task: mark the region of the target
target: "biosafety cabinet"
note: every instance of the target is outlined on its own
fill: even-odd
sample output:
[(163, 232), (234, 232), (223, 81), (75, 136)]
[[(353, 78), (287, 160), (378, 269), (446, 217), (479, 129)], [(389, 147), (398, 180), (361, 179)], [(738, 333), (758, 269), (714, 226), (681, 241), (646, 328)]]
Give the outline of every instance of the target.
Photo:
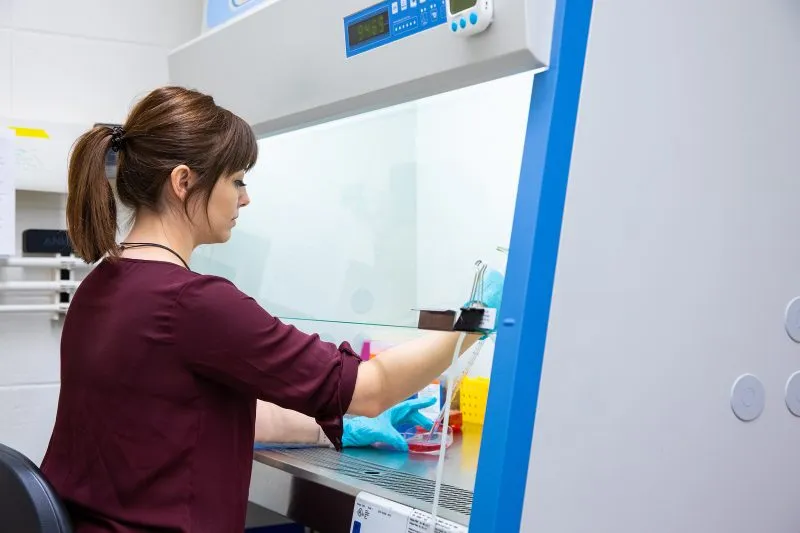
[[(797, 531), (800, 515), (792, 488), (800, 472), (800, 391), (799, 304), (791, 303), (800, 292), (800, 245), (795, 242), (798, 153), (786, 139), (800, 139), (797, 10), (779, 2), (756, 6), (737, 0), (723, 10), (701, 1), (595, 2), (588, 0), (426, 0), (344, 1), (280, 0), (261, 3), (172, 52), (169, 59), (171, 82), (202, 90), (251, 123), (259, 139), (260, 161), (246, 178), (252, 204), (242, 211), (231, 241), (195, 252), (193, 269), (226, 276), (280, 319), (335, 342), (346, 340), (366, 355), (419, 335), (418, 309), (458, 307), (467, 299), (478, 259), (506, 273), (506, 282), (497, 335), (481, 345), (469, 377), (489, 386), (480, 420), (455, 437), (437, 477), (437, 458), (369, 449), (330, 450), (278, 447), (255, 455), (251, 500), (321, 532), (422, 531), (431, 513), (442, 519), (439, 530), (651, 533)], [(770, 39), (756, 42), (742, 26), (764, 30)]]

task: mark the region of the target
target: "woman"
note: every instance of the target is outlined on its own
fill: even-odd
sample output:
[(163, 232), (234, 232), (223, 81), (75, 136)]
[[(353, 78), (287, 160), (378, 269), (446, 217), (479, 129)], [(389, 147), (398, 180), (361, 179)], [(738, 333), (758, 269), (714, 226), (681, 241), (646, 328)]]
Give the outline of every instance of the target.
[[(210, 96), (172, 86), (153, 91), (133, 108), (123, 128), (96, 127), (79, 138), (70, 157), (67, 217), (69, 235), (77, 255), (97, 265), (77, 290), (64, 324), (61, 354), (61, 389), (55, 427), (41, 468), (68, 506), (77, 533), (150, 531), (231, 533), (243, 531), (253, 450), (257, 400), (261, 400), (262, 426), (270, 426), (270, 440), (327, 440), (339, 450), (343, 445), (345, 413), (373, 418), (415, 393), (446, 369), (456, 345), (456, 333), (433, 334), (386, 351), (380, 358), (362, 364), (347, 342), (337, 347), (280, 322), (224, 278), (191, 273), (187, 263), (195, 246), (228, 241), (240, 209), (250, 203), (242, 177), (257, 161), (257, 145), (251, 128), (240, 118), (215, 104)], [(120, 201), (134, 213), (133, 227), (122, 243), (116, 244), (117, 206), (103, 166), (109, 149), (119, 153), (117, 191)], [(464, 350), (479, 337), (471, 334), (464, 344)], [(284, 436), (277, 423), (287, 424)]]

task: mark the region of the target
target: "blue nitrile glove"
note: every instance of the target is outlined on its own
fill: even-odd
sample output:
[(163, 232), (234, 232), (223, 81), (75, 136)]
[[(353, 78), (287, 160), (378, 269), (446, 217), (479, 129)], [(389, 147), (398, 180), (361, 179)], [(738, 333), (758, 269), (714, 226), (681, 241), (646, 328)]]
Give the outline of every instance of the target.
[[(496, 310), (496, 315), (495, 328), (491, 330), (483, 330), (486, 334), (483, 338), (496, 331), (501, 306), (504, 283), (504, 277), (499, 271), (492, 269), (487, 269), (483, 277), (483, 302), (480, 302), (488, 308), (492, 308)], [(467, 307), (474, 302), (469, 301), (464, 305)]]
[(502, 300), (502, 296), (504, 284), (504, 276), (498, 271), (490, 268), (484, 275), (483, 291), (484, 303), (487, 307), (496, 309), (499, 312)]
[(428, 430), (432, 428), (434, 422), (418, 411), (433, 405), (436, 401), (436, 397), (426, 397), (428, 398), (406, 400), (385, 411), (376, 418), (360, 417), (345, 418), (344, 423), (343, 447), (362, 447), (380, 443), (400, 451), (408, 451), (408, 446), (405, 439), (400, 432), (399, 428), (421, 426)]

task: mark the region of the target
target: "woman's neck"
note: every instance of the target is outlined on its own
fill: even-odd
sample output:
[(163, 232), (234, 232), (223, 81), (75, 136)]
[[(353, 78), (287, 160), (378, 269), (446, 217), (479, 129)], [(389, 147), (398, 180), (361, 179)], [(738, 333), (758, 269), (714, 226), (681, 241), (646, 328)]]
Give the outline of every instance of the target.
[[(167, 219), (169, 215), (163, 215), (147, 212), (139, 212), (136, 217), (132, 228), (122, 243), (142, 243), (157, 244), (168, 248), (176, 253), (187, 263), (195, 246), (190, 232), (180, 223)], [(179, 258), (167, 250), (157, 247), (138, 247), (125, 249), (121, 256), (137, 259), (145, 259), (165, 261), (183, 265)]]

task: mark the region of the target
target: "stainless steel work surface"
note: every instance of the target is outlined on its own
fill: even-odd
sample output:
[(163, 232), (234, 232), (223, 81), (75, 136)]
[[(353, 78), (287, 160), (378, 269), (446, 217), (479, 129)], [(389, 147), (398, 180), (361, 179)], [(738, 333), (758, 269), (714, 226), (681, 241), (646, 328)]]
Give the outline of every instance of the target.
[[(438, 456), (393, 452), (371, 448), (349, 448), (340, 453), (332, 449), (317, 448), (281, 449), (256, 452), (250, 494), (251, 501), (323, 533), (348, 533), (355, 497), (359, 492), (364, 491), (419, 509), (430, 511), (434, 494), (436, 468)], [(442, 517), (464, 525), (469, 523), (480, 439), (480, 428), (457, 435), (452, 445), (447, 451), (438, 514)]]

